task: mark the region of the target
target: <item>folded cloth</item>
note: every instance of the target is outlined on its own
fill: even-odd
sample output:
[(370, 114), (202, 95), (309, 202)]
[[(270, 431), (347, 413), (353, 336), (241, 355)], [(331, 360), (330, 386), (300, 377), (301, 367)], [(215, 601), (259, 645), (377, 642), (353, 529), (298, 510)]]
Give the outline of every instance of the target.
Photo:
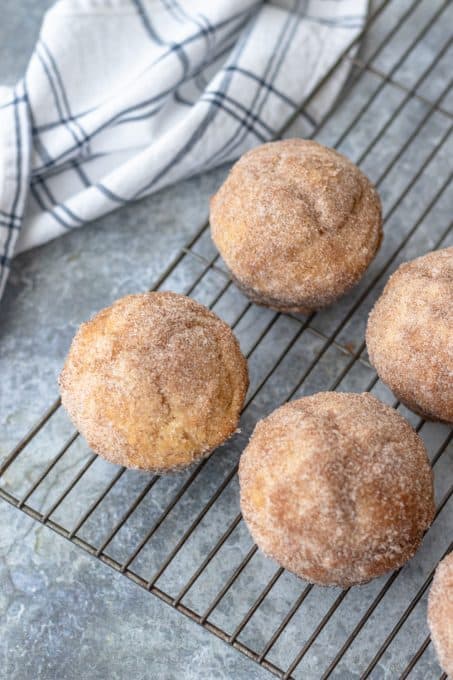
[[(251, 147), (274, 138), (338, 59), (357, 38), (366, 17), (367, 0), (174, 0), (59, 0), (45, 16), (40, 36), (24, 78), (13, 88), (0, 88), (0, 295), (3, 290), (13, 255), (57, 236), (175, 182), (234, 159)], [(346, 62), (305, 116), (307, 131), (329, 108), (345, 80), (348, 68)]]

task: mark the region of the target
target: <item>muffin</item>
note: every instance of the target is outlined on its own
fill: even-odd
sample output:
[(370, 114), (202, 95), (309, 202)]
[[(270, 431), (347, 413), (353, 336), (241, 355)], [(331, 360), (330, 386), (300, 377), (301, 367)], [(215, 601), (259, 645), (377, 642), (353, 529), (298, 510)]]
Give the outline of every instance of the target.
[(428, 601), (428, 623), (430, 630), (433, 643), (442, 669), (451, 677), (453, 677), (453, 551), (439, 563), (437, 568), (430, 591)]
[(233, 167), (228, 177), (211, 201), (210, 218), (212, 237), (233, 278), (242, 291), (253, 301), (283, 311), (306, 313), (327, 306), (343, 295), (358, 282), (378, 250), (382, 236), (381, 206), (377, 192), (364, 174), (344, 156), (311, 140), (289, 139), (262, 145), (246, 153)]
[(386, 383), (400, 401), (425, 418), (453, 423), (453, 247), (433, 252), (401, 265), (389, 280), (369, 317), (366, 335), (367, 348), (370, 359), (382, 381)]
[(170, 292), (152, 292), (126, 296), (100, 312), (80, 327), (73, 341), (59, 380), (62, 402), (74, 423), (94, 451), (111, 462), (132, 468), (162, 472), (185, 467), (206, 456), (236, 431), (248, 384), (247, 364), (231, 329), (211, 311), (190, 298)]
[(413, 556), (434, 516), (433, 483), (431, 468), (422, 441), (404, 418), (369, 394), (353, 394), (325, 392), (287, 403), (257, 424), (250, 441), (241, 458), (239, 472), (241, 507), (243, 516), (258, 547), (285, 568), (313, 584), (346, 587), (366, 582), (400, 566)]

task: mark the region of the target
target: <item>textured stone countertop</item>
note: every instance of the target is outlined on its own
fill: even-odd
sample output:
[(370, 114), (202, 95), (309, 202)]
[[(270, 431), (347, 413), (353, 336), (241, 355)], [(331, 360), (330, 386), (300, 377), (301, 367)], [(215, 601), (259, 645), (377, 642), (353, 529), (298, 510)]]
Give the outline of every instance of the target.
[[(265, 678), (268, 673), (203, 629), (50, 531), (4, 503), (0, 505), (0, 678), (20, 680), (158, 678), (164, 680), (187, 678)], [(170, 189), (126, 209), (122, 209), (100, 221), (17, 258), (2, 303), (0, 333), (2, 455), (56, 397), (55, 379), (76, 326), (96, 310), (124, 294), (147, 289), (171, 258), (206, 219), (207, 201), (224, 174), (221, 170)], [(22, 0), (2, 4), (0, 27), (0, 84), (12, 84), (24, 71), (44, 13), (51, 0)]]

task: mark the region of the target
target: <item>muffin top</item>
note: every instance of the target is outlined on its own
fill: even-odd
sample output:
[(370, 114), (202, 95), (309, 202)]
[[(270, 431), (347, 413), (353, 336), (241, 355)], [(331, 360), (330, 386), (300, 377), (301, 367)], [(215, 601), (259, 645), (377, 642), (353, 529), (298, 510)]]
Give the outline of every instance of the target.
[(366, 335), (368, 354), (380, 377), (408, 406), (426, 417), (453, 423), (453, 246), (435, 251), (401, 265), (390, 278), (369, 317)]
[(63, 404), (74, 422), (93, 450), (113, 462), (130, 467), (159, 471), (184, 466), (215, 448), (236, 430), (248, 383), (246, 361), (230, 328), (212, 312), (192, 299), (171, 292), (153, 292), (124, 297), (100, 312), (80, 327), (73, 341), (59, 380)]
[(433, 517), (434, 511), (432, 474), (422, 441), (404, 418), (369, 394), (353, 394), (324, 392), (287, 403), (258, 424), (240, 462), (241, 505), (244, 517), (258, 546), (286, 568), (313, 583), (346, 587), (369, 580), (401, 565), (413, 555)]
[(240, 283), (274, 301), (314, 309), (327, 305), (346, 291), (359, 279), (377, 250), (381, 239), (381, 214), (379, 197), (369, 180), (355, 165), (342, 155), (316, 142), (298, 139), (289, 139), (262, 145), (246, 153), (233, 167), (228, 177), (211, 201), (211, 225), (213, 239), (230, 270)]
[(449, 676), (453, 676), (453, 552), (452, 552), (441, 561), (436, 570), (430, 591), (428, 601), (428, 622), (433, 642), (441, 665), (443, 669)]

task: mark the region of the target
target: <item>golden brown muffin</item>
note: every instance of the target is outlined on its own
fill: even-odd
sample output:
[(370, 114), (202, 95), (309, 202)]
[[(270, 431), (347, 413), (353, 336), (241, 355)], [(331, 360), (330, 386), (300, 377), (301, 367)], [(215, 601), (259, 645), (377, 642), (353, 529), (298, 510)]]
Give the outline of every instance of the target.
[(434, 516), (433, 484), (432, 473), (422, 441), (404, 418), (369, 394), (352, 394), (325, 392), (287, 403), (258, 424), (240, 460), (239, 475), (242, 513), (254, 539), (262, 551), (290, 571), (312, 583), (345, 587), (366, 582), (400, 566), (413, 556)]
[(370, 314), (366, 334), (367, 347), (370, 359), (380, 377), (403, 403), (416, 412), (429, 419), (453, 423), (453, 247), (433, 252), (401, 265), (390, 278), (383, 292)]
[(430, 590), (428, 602), (428, 623), (430, 630), (431, 636), (441, 667), (449, 676), (453, 678), (453, 551), (440, 562), (436, 570), (432, 585)]
[(238, 286), (254, 301), (283, 311), (308, 312), (329, 305), (356, 284), (377, 252), (382, 236), (381, 206), (378, 195), (369, 180), (355, 165), (342, 155), (313, 141), (290, 139), (262, 145), (246, 153), (233, 167), (228, 177), (211, 201), (210, 217), (212, 237)]
[(80, 327), (73, 341), (59, 380), (62, 402), (74, 423), (95, 452), (112, 462), (128, 467), (161, 472), (184, 467), (206, 456), (236, 431), (248, 384), (247, 364), (231, 329), (211, 311), (190, 298), (170, 292), (152, 292), (124, 297), (100, 312)]

